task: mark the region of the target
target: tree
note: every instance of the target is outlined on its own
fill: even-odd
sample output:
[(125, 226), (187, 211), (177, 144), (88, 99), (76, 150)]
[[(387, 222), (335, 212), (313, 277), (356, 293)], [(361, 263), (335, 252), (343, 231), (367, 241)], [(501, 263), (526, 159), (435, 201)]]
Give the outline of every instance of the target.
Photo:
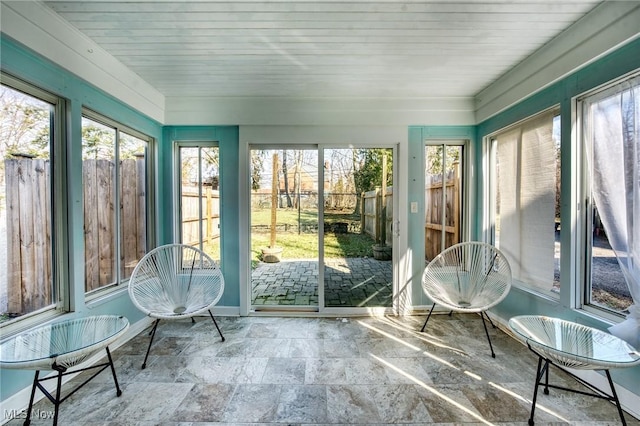
[(294, 200), (294, 207), (299, 209), (300, 205), (300, 197), (302, 182), (302, 172), (304, 152), (303, 150), (294, 150), (293, 154), (294, 156), (294, 193), (296, 196)]
[(39, 158), (49, 158), (50, 125), (50, 105), (31, 97), (4, 86), (0, 86), (0, 154), (4, 160), (17, 153), (30, 155)]
[(287, 151), (283, 149), (282, 168), (282, 172), (284, 183), (284, 190), (287, 203), (286, 206), (288, 208), (292, 208), (293, 206), (289, 191), (289, 181), (288, 177), (287, 158)]
[[(426, 155), (427, 159), (426, 163), (426, 175), (441, 175), (443, 171), (443, 148), (442, 144), (437, 146), (429, 146), (426, 151)], [(453, 164), (460, 161), (460, 150), (458, 146), (446, 146), (446, 159), (447, 163), (444, 172), (450, 172), (454, 168)]]
[(83, 156), (83, 160), (94, 159), (96, 160), (101, 159), (109, 160), (113, 161), (115, 157), (115, 130), (95, 124), (89, 120), (83, 120), (82, 133), (82, 141), (83, 147), (82, 152)]
[[(385, 154), (389, 160), (392, 158), (392, 149), (352, 149), (353, 157), (353, 174), (356, 193), (361, 194), (361, 193), (374, 190), (378, 186), (382, 186), (382, 159)], [(392, 160), (387, 162), (387, 179), (386, 186), (392, 186), (393, 182), (392, 171)], [(359, 200), (355, 212), (359, 211)]]
[(251, 150), (251, 188), (255, 191), (259, 189), (261, 184), (261, 176), (264, 167), (264, 163), (265, 151), (261, 150)]

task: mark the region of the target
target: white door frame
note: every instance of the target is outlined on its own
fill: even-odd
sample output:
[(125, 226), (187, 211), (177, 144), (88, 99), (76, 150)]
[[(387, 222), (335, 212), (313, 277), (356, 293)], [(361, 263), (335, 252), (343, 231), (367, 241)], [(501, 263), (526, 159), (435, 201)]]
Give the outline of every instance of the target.
[[(405, 313), (411, 311), (410, 282), (410, 260), (407, 256), (407, 221), (402, 219), (407, 217), (407, 194), (404, 182), (409, 178), (407, 168), (398, 166), (407, 163), (407, 147), (408, 139), (406, 127), (381, 127), (369, 126), (365, 127), (321, 126), (240, 126), (239, 167), (238, 173), (240, 210), (239, 214), (240, 228), (239, 243), (240, 315), (246, 316), (255, 314), (251, 309), (250, 242), (250, 149), (261, 145), (275, 147), (315, 146), (315, 148), (336, 147), (347, 148), (359, 146), (394, 149), (394, 186), (397, 185), (397, 197), (394, 190), (394, 221), (393, 294), (403, 293), (404, 297), (394, 297), (393, 307), (375, 310), (370, 308), (318, 308), (318, 312), (306, 313), (326, 316), (338, 314), (343, 316), (376, 313), (383, 309), (385, 313)], [(330, 144), (317, 142), (328, 140), (339, 142)]]

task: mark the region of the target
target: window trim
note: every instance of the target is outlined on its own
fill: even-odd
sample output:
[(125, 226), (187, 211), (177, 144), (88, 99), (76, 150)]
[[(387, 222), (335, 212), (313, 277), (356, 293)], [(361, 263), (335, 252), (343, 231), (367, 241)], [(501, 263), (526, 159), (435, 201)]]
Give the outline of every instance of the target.
[(592, 187), (588, 164), (588, 148), (586, 144), (586, 138), (590, 138), (585, 129), (585, 116), (588, 114), (586, 100), (599, 101), (620, 91), (615, 89), (631, 79), (640, 78), (640, 70), (636, 69), (580, 94), (572, 99), (572, 107), (575, 112), (576, 159), (576, 172), (579, 176), (576, 180), (579, 212), (576, 219), (576, 229), (578, 229), (575, 242), (576, 269), (575, 273), (576, 279), (574, 283), (575, 289), (575, 309), (583, 311), (598, 318), (614, 324), (622, 322), (627, 315), (590, 302), (592, 283), (591, 271), (593, 254), (593, 236), (590, 231), (593, 225), (593, 219), (590, 214), (593, 210)]
[(65, 314), (70, 311), (70, 298), (71, 292), (69, 276), (69, 247), (63, 243), (68, 232), (68, 219), (67, 208), (69, 200), (67, 182), (67, 152), (69, 144), (66, 129), (67, 101), (63, 98), (13, 76), (2, 72), (0, 76), (0, 84), (52, 105), (53, 109), (52, 129), (50, 153), (50, 163), (52, 167), (50, 197), (52, 205), (51, 228), (51, 275), (53, 295), (53, 303), (50, 305), (0, 324), (0, 329), (3, 337), (17, 333)]
[[(145, 152), (145, 163), (146, 185), (145, 201), (146, 241), (147, 251), (151, 250), (151, 245), (155, 240), (155, 221), (151, 212), (155, 204), (155, 184), (153, 164), (155, 164), (153, 152), (155, 151), (155, 139), (151, 136), (136, 130), (91, 109), (83, 105), (81, 114), (81, 118), (85, 118), (113, 129), (115, 133), (115, 162), (119, 165), (119, 146), (122, 132), (147, 142)], [(87, 292), (83, 287), (83, 291), (85, 303), (94, 305), (104, 300), (109, 300), (114, 294), (125, 291), (129, 278), (121, 278), (121, 234), (117, 231), (115, 249), (115, 281), (102, 287)], [(117, 204), (121, 198), (120, 185), (120, 175), (116, 170), (115, 177), (115, 192)], [(121, 230), (121, 215), (117, 212), (115, 219), (115, 228)]]
[[(497, 149), (496, 136), (502, 133), (508, 132), (531, 120), (534, 120), (543, 114), (552, 113), (554, 117), (559, 115), (562, 119), (562, 112), (561, 105), (558, 103), (547, 108), (543, 109), (493, 131), (482, 138), (483, 161), (482, 161), (485, 174), (488, 178), (485, 182), (484, 194), (482, 228), (481, 237), (483, 241), (493, 245), (495, 244), (496, 212), (497, 180), (495, 176), (495, 170), (497, 159)], [(555, 304), (560, 303), (562, 290), (558, 293), (557, 297), (538, 291), (526, 283), (514, 278), (512, 285), (522, 291), (526, 292)]]
[[(177, 139), (172, 141), (173, 147), (173, 167), (172, 174), (174, 179), (173, 192), (172, 196), (175, 214), (174, 213), (172, 228), (173, 240), (177, 242), (183, 242), (182, 227), (181, 221), (182, 219), (181, 179), (180, 175), (182, 167), (180, 153), (182, 148), (197, 148), (200, 156), (202, 148), (216, 148), (220, 159), (221, 150), (219, 141), (215, 139), (204, 139), (200, 140), (188, 139)], [(224, 260), (224, 250), (222, 249), (224, 240), (224, 236), (222, 224), (222, 209), (220, 209), (220, 262), (219, 267), (223, 270)], [(222, 203), (223, 187), (222, 172), (223, 165), (220, 160), (219, 169), (220, 204)], [(198, 170), (201, 176), (202, 170)], [(203, 189), (199, 187), (199, 192)]]
[(472, 153), (470, 147), (471, 144), (469, 139), (461, 137), (459, 138), (425, 138), (423, 141), (423, 159), (422, 174), (425, 175), (426, 165), (426, 156), (428, 147), (436, 146), (449, 147), (460, 147), (462, 152), (462, 161), (459, 167), (463, 176), (461, 180), (460, 209), (460, 242), (468, 241), (470, 237), (470, 222), (471, 212), (469, 206), (471, 206), (471, 191), (469, 190), (470, 184), (470, 164), (472, 164)]

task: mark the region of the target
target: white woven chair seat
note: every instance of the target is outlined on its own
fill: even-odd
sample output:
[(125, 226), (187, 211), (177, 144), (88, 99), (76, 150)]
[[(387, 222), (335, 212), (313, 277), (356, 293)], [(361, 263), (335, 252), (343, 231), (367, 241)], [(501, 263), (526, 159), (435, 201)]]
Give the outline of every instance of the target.
[(433, 301), (453, 311), (466, 312), (478, 312), (485, 311), (501, 302), (507, 295), (511, 286), (511, 270), (508, 262), (499, 250), (488, 244), (480, 242), (468, 242), (455, 245), (443, 251), (426, 266), (423, 276), (422, 284), (425, 294)]
[(492, 356), (496, 357), (484, 319), (490, 320), (486, 311), (501, 302), (507, 295), (511, 287), (512, 276), (509, 263), (502, 253), (492, 245), (481, 242), (467, 242), (454, 245), (444, 250), (431, 261), (425, 268), (422, 279), (422, 287), (424, 292), (433, 302), (432, 308), (427, 317), (421, 331), (423, 332), (436, 305), (441, 305), (452, 311), (467, 313), (480, 313)]
[(156, 319), (152, 329), (150, 342), (142, 366), (145, 368), (158, 324), (160, 320), (175, 320), (194, 317), (208, 312), (223, 342), (225, 339), (211, 311), (223, 295), (225, 284), (223, 274), (214, 261), (204, 251), (192, 246), (180, 244), (169, 244), (155, 248), (145, 255), (135, 267), (129, 282), (129, 295), (134, 305), (146, 315)]
[(532, 315), (511, 317), (509, 325), (519, 339), (525, 342), (536, 352), (555, 363), (561, 366), (577, 369), (606, 369), (626, 367), (630, 367), (640, 364), (640, 353), (624, 341), (606, 332), (573, 322), (551, 317)]
[(156, 248), (143, 257), (135, 268), (129, 283), (129, 294), (135, 306), (150, 317), (162, 319), (176, 319), (192, 317), (206, 312), (218, 303), (224, 291), (224, 280), (221, 272), (212, 259), (199, 249), (187, 245), (173, 244)]

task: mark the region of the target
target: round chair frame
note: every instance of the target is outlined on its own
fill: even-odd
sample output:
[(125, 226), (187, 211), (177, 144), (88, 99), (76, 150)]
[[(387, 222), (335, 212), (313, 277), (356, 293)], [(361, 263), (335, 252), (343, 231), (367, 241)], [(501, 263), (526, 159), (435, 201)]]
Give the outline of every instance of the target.
[(453, 312), (472, 313), (480, 313), (492, 355), (495, 359), (495, 354), (485, 321), (485, 316), (495, 329), (486, 311), (504, 300), (510, 290), (512, 282), (511, 268), (508, 261), (502, 252), (492, 245), (482, 242), (473, 241), (455, 244), (438, 254), (425, 268), (422, 279), (422, 286), (424, 293), (434, 302), (421, 330), (423, 332), (436, 305), (441, 305)]
[(151, 337), (142, 367), (145, 368), (158, 324), (160, 320), (175, 320), (189, 318), (195, 323), (194, 317), (208, 312), (221, 338), (221, 342), (225, 339), (211, 311), (221, 298), (224, 291), (224, 277), (214, 260), (199, 248), (183, 244), (167, 244), (156, 248), (147, 253), (137, 264), (129, 280), (129, 295), (134, 305), (146, 315), (155, 319), (151, 333)]

